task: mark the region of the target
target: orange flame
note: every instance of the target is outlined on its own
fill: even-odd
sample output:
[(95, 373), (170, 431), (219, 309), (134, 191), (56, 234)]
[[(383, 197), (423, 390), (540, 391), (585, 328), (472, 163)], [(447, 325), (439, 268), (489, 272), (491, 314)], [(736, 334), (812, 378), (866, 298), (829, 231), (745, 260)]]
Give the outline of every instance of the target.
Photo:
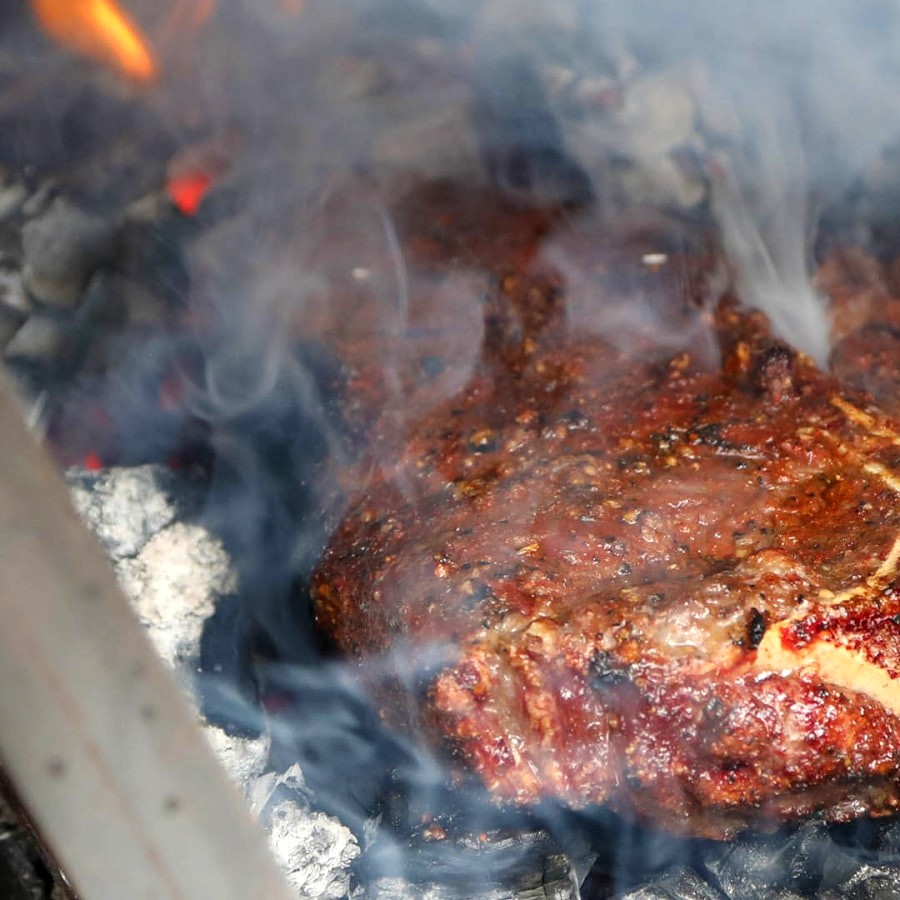
[(140, 83), (147, 83), (158, 77), (157, 65), (150, 49), (139, 28), (114, 0), (31, 0), (35, 15), (40, 25), (51, 38), (74, 51), (111, 66), (124, 75)]

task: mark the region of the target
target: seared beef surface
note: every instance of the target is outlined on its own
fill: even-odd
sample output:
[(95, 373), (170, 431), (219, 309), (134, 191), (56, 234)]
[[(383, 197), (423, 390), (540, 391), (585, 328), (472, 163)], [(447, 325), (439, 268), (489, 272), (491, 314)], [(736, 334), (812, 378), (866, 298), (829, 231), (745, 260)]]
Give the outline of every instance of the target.
[[(629, 255), (610, 235), (577, 228), (538, 263), (526, 255), (515, 278), (499, 273), (479, 302), (485, 322), (482, 349), (460, 389), (421, 416), (375, 420), (361, 480), (313, 581), (318, 622), (347, 656), (362, 659), (392, 652), (400, 668), (421, 671), (413, 720), (503, 800), (525, 804), (552, 797), (579, 809), (597, 803), (678, 832), (719, 837), (820, 811), (833, 820), (892, 812), (900, 802), (900, 582), (896, 576), (900, 544), (900, 431), (896, 423), (772, 336), (763, 317), (711, 293), (708, 279), (672, 252), (663, 263), (679, 274), (648, 305), (654, 317), (642, 331), (615, 304), (644, 302), (647, 284), (626, 279), (622, 298), (609, 288), (609, 262)], [(410, 237), (422, 224), (401, 218), (414, 299), (420, 258)], [(658, 259), (636, 253), (633, 278), (653, 278)]]
[(818, 271), (818, 284), (832, 302), (832, 321), (835, 341), (831, 357), (831, 368), (841, 380), (872, 395), (883, 409), (895, 416), (900, 415), (900, 289), (900, 257), (888, 267), (858, 247), (844, 246), (832, 249)]

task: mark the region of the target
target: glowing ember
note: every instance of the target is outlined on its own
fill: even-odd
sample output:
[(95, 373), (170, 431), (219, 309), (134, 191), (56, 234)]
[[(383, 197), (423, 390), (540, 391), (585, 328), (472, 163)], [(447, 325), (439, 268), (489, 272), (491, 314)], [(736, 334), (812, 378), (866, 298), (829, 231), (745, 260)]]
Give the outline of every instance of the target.
[(201, 171), (193, 171), (170, 179), (167, 184), (167, 192), (172, 202), (183, 215), (192, 216), (196, 214), (213, 180), (209, 174)]
[(139, 28), (113, 0), (31, 0), (33, 10), (40, 25), (51, 38), (74, 51), (111, 66), (124, 75), (138, 82), (147, 83), (157, 78), (157, 66), (150, 49)]
[(85, 455), (83, 462), (84, 468), (89, 471), (100, 471), (103, 467), (103, 463), (100, 457), (95, 452), (90, 452)]
[(241, 142), (239, 133), (225, 130), (181, 150), (170, 160), (166, 180), (166, 191), (171, 201), (181, 214), (187, 216), (196, 215), (208, 191), (230, 171), (234, 156), (238, 153)]

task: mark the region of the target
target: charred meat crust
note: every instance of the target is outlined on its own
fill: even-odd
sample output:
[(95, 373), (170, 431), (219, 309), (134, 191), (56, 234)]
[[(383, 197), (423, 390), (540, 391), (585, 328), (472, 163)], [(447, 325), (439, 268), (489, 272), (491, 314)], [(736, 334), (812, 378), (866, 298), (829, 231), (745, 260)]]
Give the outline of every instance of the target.
[(662, 359), (548, 325), (529, 351), (500, 366), (487, 350), (464, 389), (408, 428), (402, 450), (352, 501), (313, 580), (317, 620), (348, 656), (363, 657), (402, 646), (419, 655), (429, 674), (423, 727), (503, 800), (528, 804), (551, 796), (577, 808), (600, 803), (679, 832), (719, 837), (820, 811), (832, 819), (892, 812), (900, 802), (900, 710), (869, 689), (874, 671), (888, 693), (900, 668), (900, 644), (874, 625), (900, 619), (896, 590), (900, 440), (895, 423), (773, 338), (763, 318), (722, 301), (715, 310), (696, 312), (694, 344), (721, 347), (721, 357), (682, 349)]

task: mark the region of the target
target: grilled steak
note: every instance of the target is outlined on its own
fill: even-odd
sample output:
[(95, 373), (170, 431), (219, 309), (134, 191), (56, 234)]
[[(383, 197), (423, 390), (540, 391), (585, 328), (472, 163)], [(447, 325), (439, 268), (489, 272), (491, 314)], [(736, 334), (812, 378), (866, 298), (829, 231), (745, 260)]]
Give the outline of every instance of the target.
[(835, 344), (831, 361), (832, 369), (844, 382), (869, 393), (883, 409), (895, 416), (900, 414), (900, 298), (896, 294), (897, 263), (888, 271), (873, 257), (856, 247), (834, 248), (823, 262), (818, 275), (819, 284), (832, 301)]
[[(523, 805), (552, 797), (579, 809), (596, 803), (681, 833), (719, 837), (821, 811), (832, 820), (892, 812), (900, 803), (900, 539), (900, 431), (897, 424), (772, 336), (764, 319), (726, 299), (710, 305), (677, 295), (658, 316), (679, 325), (682, 342), (610, 341), (571, 312), (579, 303), (572, 279), (554, 284), (525, 272), (515, 288), (500, 280), (487, 300), (484, 352), (464, 388), (407, 427), (395, 458), (378, 457), (335, 533), (313, 581), (317, 621), (345, 654), (361, 659), (392, 651), (423, 671), (417, 723), (501, 799)], [(391, 418), (373, 429), (373, 446), (391, 445)]]

